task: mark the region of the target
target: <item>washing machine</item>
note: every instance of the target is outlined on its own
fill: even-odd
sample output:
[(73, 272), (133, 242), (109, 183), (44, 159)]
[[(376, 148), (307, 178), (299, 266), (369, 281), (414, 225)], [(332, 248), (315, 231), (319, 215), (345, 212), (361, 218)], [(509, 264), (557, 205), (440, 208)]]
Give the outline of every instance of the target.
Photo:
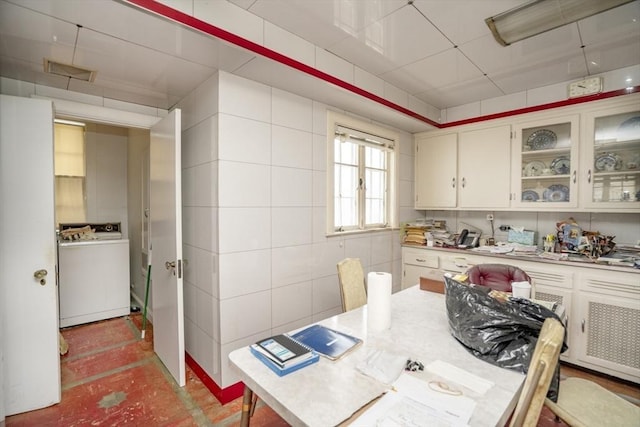
[(122, 238), (120, 223), (60, 224), (58, 243), (58, 270), (59, 310), (60, 328), (126, 315), (130, 313), (130, 291), (129, 240)]

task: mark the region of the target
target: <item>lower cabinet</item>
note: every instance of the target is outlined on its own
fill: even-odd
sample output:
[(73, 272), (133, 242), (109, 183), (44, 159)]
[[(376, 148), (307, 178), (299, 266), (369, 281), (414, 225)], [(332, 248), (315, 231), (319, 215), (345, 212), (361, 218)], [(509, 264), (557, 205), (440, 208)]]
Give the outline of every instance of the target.
[(567, 342), (569, 349), (560, 357), (564, 361), (638, 383), (640, 383), (640, 271), (629, 269), (577, 265), (569, 263), (559, 263), (489, 255), (422, 247), (403, 247), (403, 289), (416, 285), (421, 277), (441, 281), (445, 273), (459, 274), (474, 265), (484, 263), (498, 263), (514, 265), (526, 271), (532, 279), (533, 297), (538, 300), (557, 302), (564, 306), (567, 318)]
[(575, 346), (573, 355), (577, 364), (636, 382), (640, 382), (640, 282), (637, 274), (626, 274), (617, 272), (614, 274), (594, 273), (581, 275), (578, 282), (579, 290), (575, 303), (574, 330)]

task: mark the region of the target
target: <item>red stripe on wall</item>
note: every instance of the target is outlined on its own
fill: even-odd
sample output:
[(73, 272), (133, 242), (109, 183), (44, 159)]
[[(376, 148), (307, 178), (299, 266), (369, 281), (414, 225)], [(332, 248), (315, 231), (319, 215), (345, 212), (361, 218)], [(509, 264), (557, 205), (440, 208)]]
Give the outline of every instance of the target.
[(196, 375), (211, 392), (222, 405), (230, 402), (243, 395), (244, 389), (244, 384), (241, 382), (236, 383), (222, 390), (206, 372), (189, 354), (185, 352), (185, 363), (193, 370)]
[(438, 128), (445, 128), (533, 112), (545, 110), (562, 106), (573, 105), (596, 100), (625, 95), (640, 91), (640, 86), (555, 102), (483, 116), (476, 117), (449, 123), (441, 124), (417, 113), (349, 83), (328, 74), (270, 49), (191, 16), (153, 0), (123, 0), (141, 8), (154, 13), (238, 46), (320, 79), (397, 111), (401, 113)]

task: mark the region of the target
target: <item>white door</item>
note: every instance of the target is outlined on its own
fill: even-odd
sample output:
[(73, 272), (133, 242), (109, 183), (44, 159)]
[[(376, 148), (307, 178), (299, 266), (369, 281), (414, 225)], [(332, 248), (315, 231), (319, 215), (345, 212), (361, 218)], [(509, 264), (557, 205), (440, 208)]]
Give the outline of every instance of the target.
[(60, 402), (61, 394), (58, 340), (58, 317), (56, 271), (56, 246), (54, 216), (53, 121), (53, 107), (50, 101), (0, 95), (0, 214), (0, 363), (1, 397), (5, 414), (0, 413), (0, 422), (5, 416), (46, 407)]
[(154, 350), (180, 386), (185, 386), (185, 357), (184, 334), (182, 237), (181, 192), (181, 110), (176, 109), (151, 128), (150, 151), (150, 223), (152, 266), (151, 271), (154, 342)]

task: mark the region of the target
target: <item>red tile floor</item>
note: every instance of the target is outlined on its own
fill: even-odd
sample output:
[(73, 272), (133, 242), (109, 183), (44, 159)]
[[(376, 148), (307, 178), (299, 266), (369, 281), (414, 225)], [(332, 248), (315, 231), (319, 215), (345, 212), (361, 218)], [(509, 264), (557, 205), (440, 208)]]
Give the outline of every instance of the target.
[[(149, 323), (144, 341), (140, 339), (142, 316), (138, 314), (64, 329), (62, 333), (69, 346), (69, 352), (61, 358), (62, 388), (62, 400), (59, 404), (39, 410), (13, 416), (6, 418), (6, 426), (111, 426), (127, 424), (135, 426), (224, 426), (238, 426), (242, 397), (222, 406), (187, 366), (187, 384), (183, 389), (177, 386), (153, 351), (153, 332)], [(572, 368), (563, 366), (562, 375), (587, 377), (614, 391), (640, 401), (640, 387), (597, 376)], [(288, 426), (285, 422), (259, 399), (258, 404), (251, 422), (251, 426)], [(564, 423), (556, 421), (552, 414), (545, 408), (538, 423), (538, 427), (565, 427)]]

